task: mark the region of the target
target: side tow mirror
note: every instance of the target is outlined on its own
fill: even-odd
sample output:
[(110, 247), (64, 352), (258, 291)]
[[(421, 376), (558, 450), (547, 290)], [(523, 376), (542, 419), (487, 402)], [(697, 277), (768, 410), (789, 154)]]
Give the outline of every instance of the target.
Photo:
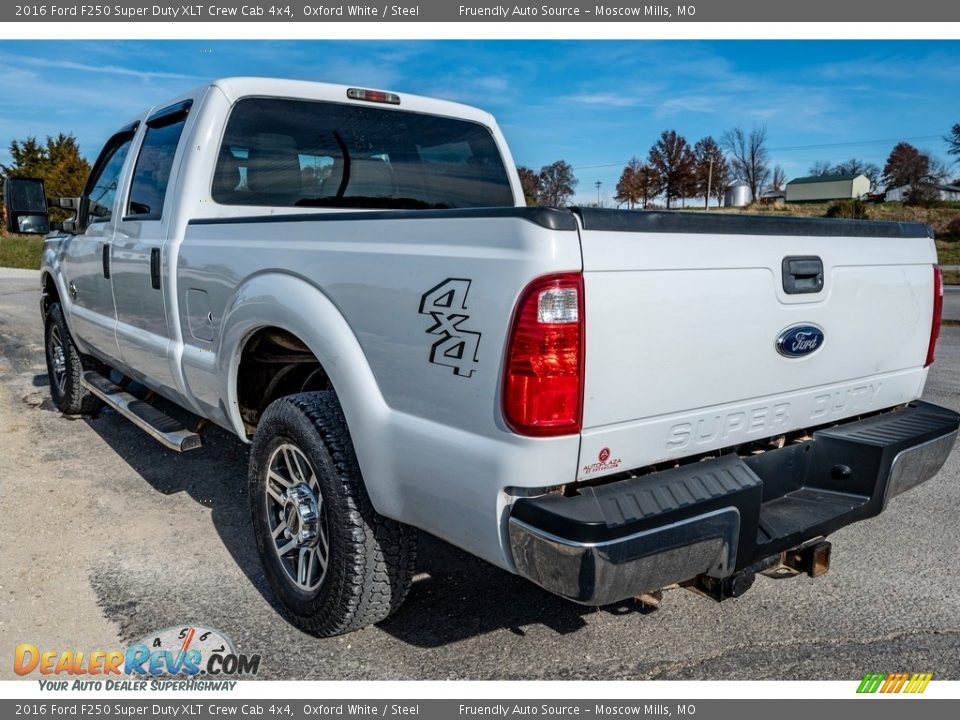
[(11, 233), (45, 235), (50, 231), (49, 215), (44, 186), (42, 180), (35, 178), (7, 177), (4, 182), (4, 206), (7, 230)]

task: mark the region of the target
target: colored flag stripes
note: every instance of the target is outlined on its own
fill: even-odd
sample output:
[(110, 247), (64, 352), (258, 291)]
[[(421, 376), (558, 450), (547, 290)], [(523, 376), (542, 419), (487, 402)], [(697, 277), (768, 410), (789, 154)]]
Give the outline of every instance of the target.
[(867, 673), (857, 689), (856, 693), (922, 693), (932, 678), (932, 673)]

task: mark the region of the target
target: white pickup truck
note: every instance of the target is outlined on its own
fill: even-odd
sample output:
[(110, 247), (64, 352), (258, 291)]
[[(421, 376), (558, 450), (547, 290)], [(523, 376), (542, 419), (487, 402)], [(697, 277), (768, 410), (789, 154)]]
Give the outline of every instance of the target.
[(829, 564), (829, 532), (882, 512), (891, 498), (934, 476), (954, 446), (958, 414), (920, 401), (940, 325), (941, 286), (931, 231), (923, 225), (692, 213), (527, 208), (510, 153), (492, 116), (471, 107), (404, 94), (287, 80), (230, 77), (147, 110), (109, 139), (95, 165), (73, 220), (46, 240), (42, 264), (42, 302), (51, 393), (65, 413), (93, 412), (104, 402), (176, 451), (203, 444), (191, 425), (165, 415), (136, 394), (139, 385), (251, 443), (248, 484), (254, 530), (267, 577), (294, 622), (316, 635), (335, 635), (384, 619), (402, 603), (414, 573), (417, 527), (580, 604), (605, 605), (681, 583), (720, 600), (744, 593), (758, 573), (823, 573)]

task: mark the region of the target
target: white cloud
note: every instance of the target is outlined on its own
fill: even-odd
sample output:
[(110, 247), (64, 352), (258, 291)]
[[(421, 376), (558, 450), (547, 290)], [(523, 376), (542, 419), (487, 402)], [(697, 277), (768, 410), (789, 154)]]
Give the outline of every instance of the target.
[(689, 112), (708, 113), (717, 112), (718, 107), (723, 100), (718, 94), (704, 95), (688, 95), (671, 98), (659, 104), (656, 110), (657, 116), (666, 116)]
[(583, 105), (594, 105), (623, 108), (626, 107), (635, 107), (649, 102), (646, 97), (630, 93), (604, 93), (587, 93), (570, 96), (564, 99)]
[(95, 73), (134, 77), (145, 81), (156, 80), (183, 80), (194, 81), (198, 80), (198, 76), (176, 73), (132, 69), (113, 65), (94, 65), (70, 61), (43, 58), (5, 55), (0, 57), (10, 63), (21, 63), (29, 66), (74, 71), (85, 73)]

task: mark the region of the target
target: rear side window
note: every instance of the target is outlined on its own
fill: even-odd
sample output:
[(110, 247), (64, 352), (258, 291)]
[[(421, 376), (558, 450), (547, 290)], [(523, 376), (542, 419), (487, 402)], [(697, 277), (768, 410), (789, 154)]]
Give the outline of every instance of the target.
[(148, 121), (148, 127), (137, 159), (132, 181), (127, 210), (127, 216), (139, 220), (152, 220), (161, 218), (165, 196), (171, 173), (175, 154), (186, 120), (185, 113), (177, 113), (152, 121)]
[(131, 131), (119, 133), (109, 140), (96, 162), (90, 176), (84, 194), (90, 202), (89, 211), (89, 223), (104, 222), (111, 218), (118, 187), (119, 178), (134, 135)]
[(263, 98), (239, 100), (229, 117), (211, 188), (214, 201), (228, 205), (259, 205), (291, 207), (400, 208), (456, 208), (509, 206), (514, 204), (508, 176), (495, 141), (486, 127), (469, 121), (390, 109), (325, 102)]

